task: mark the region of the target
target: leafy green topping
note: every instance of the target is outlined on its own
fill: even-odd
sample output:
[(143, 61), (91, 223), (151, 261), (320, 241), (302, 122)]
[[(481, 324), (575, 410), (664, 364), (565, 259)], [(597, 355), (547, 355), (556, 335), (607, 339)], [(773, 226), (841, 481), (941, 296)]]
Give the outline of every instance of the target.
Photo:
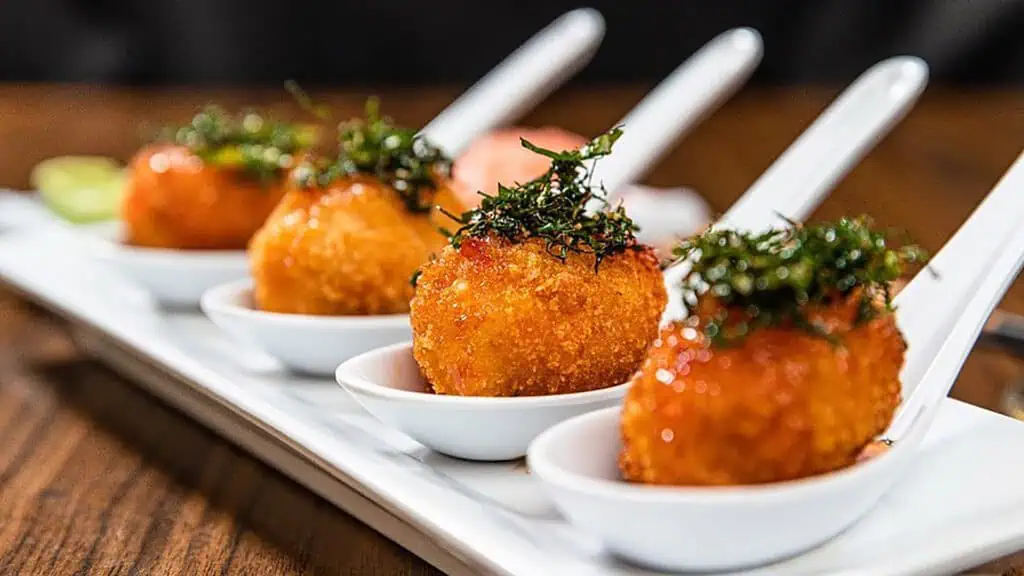
[(296, 171), (294, 177), (302, 187), (325, 187), (337, 179), (362, 173), (375, 176), (398, 193), (410, 211), (424, 214), (432, 208), (438, 180), (450, 178), (452, 162), (445, 154), (413, 130), (397, 127), (390, 120), (379, 116), (379, 101), (370, 98), (366, 105), (366, 119), (346, 122), (339, 126), (339, 155), (335, 161), (303, 163)]
[(193, 117), (189, 124), (166, 130), (162, 138), (186, 147), (207, 164), (222, 168), (236, 170), (247, 177), (267, 183), (277, 179), (294, 164), (296, 154), (314, 145), (317, 138), (316, 127), (274, 121), (254, 112), (248, 112), (235, 116), (230, 115), (218, 106), (208, 106)]
[(494, 234), (516, 243), (532, 238), (544, 239), (549, 254), (563, 261), (572, 253), (595, 254), (595, 271), (604, 258), (637, 246), (635, 235), (638, 228), (626, 214), (622, 206), (588, 212), (585, 207), (593, 201), (601, 203), (607, 208), (606, 193), (603, 186), (591, 184), (592, 165), (587, 163), (608, 155), (617, 139), (621, 136), (621, 129), (616, 128), (591, 141), (578, 150), (556, 152), (538, 147), (523, 139), (522, 146), (553, 161), (545, 174), (525, 184), (517, 184), (511, 187), (499, 184), (497, 196), (478, 192), (483, 198), (480, 207), (458, 215), (446, 214), (462, 226), (449, 236), (451, 245), (458, 249), (465, 238), (481, 238)]
[(886, 233), (872, 230), (870, 218), (862, 216), (833, 222), (773, 230), (758, 234), (712, 229), (681, 243), (674, 251), (676, 258), (689, 260), (694, 267), (684, 283), (684, 298), (691, 307), (704, 297), (713, 297), (723, 305), (704, 325), (704, 331), (714, 344), (729, 344), (740, 340), (752, 330), (766, 326), (791, 325), (831, 339), (826, 329), (813, 323), (805, 314), (808, 305), (825, 304), (850, 295), (854, 290), (861, 289), (857, 321), (862, 323), (882, 311), (892, 310), (891, 283), (903, 276), (907, 265), (923, 263), (927, 257), (923, 250), (913, 244), (890, 249)]

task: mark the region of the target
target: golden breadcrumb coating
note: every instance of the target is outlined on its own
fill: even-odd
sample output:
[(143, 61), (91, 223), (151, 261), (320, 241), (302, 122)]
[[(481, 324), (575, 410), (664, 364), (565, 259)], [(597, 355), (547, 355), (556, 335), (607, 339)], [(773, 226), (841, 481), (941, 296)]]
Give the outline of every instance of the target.
[[(867, 446), (886, 429), (900, 400), (899, 376), (906, 347), (892, 314), (888, 312), (855, 326), (859, 297), (854, 296), (820, 310), (811, 320), (829, 326), (841, 345), (797, 328), (773, 327), (754, 329), (738, 346), (710, 347), (700, 328), (677, 322), (662, 330), (635, 378), (624, 405), (620, 427), (624, 445), (619, 466), (627, 481), (673, 485), (745, 485), (790, 480), (824, 473), (852, 465)], [(698, 311), (702, 321), (712, 310)]]
[(130, 165), (130, 176), (122, 206), (121, 214), (126, 228), (126, 242), (134, 245), (158, 248), (183, 249), (242, 250), (285, 193), (281, 184), (264, 184), (246, 179), (238, 173), (209, 166), (183, 146), (158, 145), (144, 148), (137, 153)]
[[(418, 267), (447, 242), (437, 227), (446, 221), (435, 209), (428, 214), (410, 212), (397, 193), (374, 177), (361, 175), (336, 181), (328, 189), (294, 189), (289, 191), (250, 243), (250, 258), (256, 304), (265, 311), (321, 315), (363, 315), (407, 313), (412, 295), (411, 277)], [(434, 201), (454, 213), (462, 211), (447, 187), (441, 187)]]
[(568, 393), (598, 389), (624, 383), (637, 368), (656, 332), (667, 299), (657, 261), (648, 248), (633, 249), (605, 258), (595, 273), (594, 255), (570, 254), (565, 263), (547, 253), (544, 240), (533, 238), (516, 245), (496, 236), (484, 239), (466, 238), (458, 250), (448, 245), (438, 259), (422, 267), (411, 309), (415, 359), (436, 393), (469, 396), (524, 396)]

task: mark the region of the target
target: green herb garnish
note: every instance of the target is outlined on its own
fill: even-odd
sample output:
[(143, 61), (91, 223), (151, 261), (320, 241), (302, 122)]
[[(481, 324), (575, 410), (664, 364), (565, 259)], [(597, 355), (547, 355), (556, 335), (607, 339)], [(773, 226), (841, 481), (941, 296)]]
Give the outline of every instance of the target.
[(273, 182), (294, 165), (296, 154), (316, 143), (317, 132), (315, 127), (272, 121), (254, 112), (247, 112), (237, 116), (230, 115), (217, 106), (208, 106), (196, 115), (187, 125), (165, 131), (163, 138), (185, 147), (208, 164), (222, 168), (238, 170), (243, 175), (265, 183)]
[(833, 222), (779, 229), (757, 234), (712, 229), (682, 243), (673, 251), (676, 258), (690, 261), (693, 267), (683, 286), (686, 302), (692, 306), (702, 297), (713, 297), (723, 305), (704, 325), (704, 331), (714, 345), (734, 344), (755, 329), (768, 326), (791, 325), (817, 335), (833, 340), (827, 329), (812, 322), (805, 314), (808, 305), (829, 303), (848, 296), (860, 288), (857, 323), (867, 321), (883, 311), (892, 311), (890, 284), (904, 275), (906, 266), (926, 261), (925, 251), (913, 244), (890, 249), (886, 233), (871, 229), (871, 219), (863, 216)]
[(416, 213), (426, 213), (431, 210), (438, 180), (450, 178), (452, 162), (442, 151), (412, 130), (395, 126), (389, 119), (379, 116), (379, 101), (370, 98), (366, 105), (366, 119), (346, 122), (339, 126), (339, 156), (335, 161), (305, 164), (296, 169), (295, 180), (303, 187), (325, 187), (337, 179), (362, 173), (373, 175), (398, 193), (409, 210)]
[(462, 226), (449, 236), (451, 245), (457, 249), (466, 237), (482, 238), (494, 234), (516, 244), (532, 237), (545, 240), (547, 253), (563, 261), (572, 253), (595, 254), (595, 272), (604, 258), (637, 246), (635, 233), (638, 229), (621, 206), (589, 213), (585, 207), (593, 201), (607, 204), (604, 187), (591, 182), (592, 165), (587, 163), (608, 155), (622, 132), (618, 127), (596, 138), (578, 150), (556, 152), (538, 147), (523, 139), (522, 146), (553, 161), (545, 174), (525, 184), (517, 184), (511, 187), (499, 184), (496, 196), (478, 192), (483, 198), (480, 207), (457, 216), (444, 212)]

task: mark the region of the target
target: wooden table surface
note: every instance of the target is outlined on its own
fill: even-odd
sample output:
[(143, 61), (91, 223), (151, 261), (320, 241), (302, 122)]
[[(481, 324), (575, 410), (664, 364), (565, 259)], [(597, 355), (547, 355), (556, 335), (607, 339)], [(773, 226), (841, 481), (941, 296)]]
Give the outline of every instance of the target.
[[(412, 555), (76, 351), (61, 323), (0, 289), (0, 574), (432, 574), (437, 572)], [(903, 226), (926, 248), (935, 249), (953, 232), (1024, 147), (1024, 92), (956, 92), (932, 88), (905, 122), (850, 175), (817, 213), (822, 218), (867, 211), (882, 224)], [(126, 159), (137, 145), (140, 125), (154, 126), (188, 117), (195, 106), (214, 100), (230, 105), (249, 103), (296, 115), (283, 92), (138, 91), (35, 86), (0, 88), (0, 186), (25, 187), (32, 164), (52, 155), (80, 153), (104, 154)], [(726, 208), (828, 103), (835, 90), (761, 89), (743, 93), (702, 125), (664, 160), (648, 181), (653, 184), (694, 186), (720, 211)], [(529, 125), (554, 124), (585, 134), (595, 134), (617, 121), (645, 91), (643, 86), (558, 92), (524, 120)], [(979, 350), (972, 355), (952, 395), (989, 409), (998, 409), (1001, 390), (1019, 371), (1018, 362), (995, 351)], [(420, 123), (441, 109), (457, 91), (441, 89), (383, 93), (384, 110), (403, 123)], [(359, 113), (365, 91), (324, 96), (341, 116)], [(972, 572), (1024, 574), (1024, 555), (1017, 555)], [(1015, 284), (1002, 308), (1024, 313), (1024, 282)]]

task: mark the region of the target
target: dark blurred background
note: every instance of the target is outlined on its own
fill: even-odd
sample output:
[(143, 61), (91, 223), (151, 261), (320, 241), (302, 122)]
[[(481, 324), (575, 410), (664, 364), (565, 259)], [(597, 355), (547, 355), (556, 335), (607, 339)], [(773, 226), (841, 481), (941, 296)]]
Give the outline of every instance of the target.
[(755, 26), (764, 36), (767, 53), (754, 82), (773, 84), (846, 82), (874, 62), (894, 54), (916, 54), (931, 65), (934, 83), (961, 85), (1024, 85), (1024, 0), (595, 0), (588, 3), (548, 0), (493, 1), (469, 0), (284, 1), (280, 0), (4, 0), (0, 20), (0, 82), (47, 81), (155, 85), (277, 85), (290, 77), (307, 86), (347, 86), (464, 83), (477, 79), (533, 33), (565, 11), (588, 4), (604, 13), (608, 28), (606, 38), (594, 61), (575, 81), (585, 83), (614, 83), (658, 80), (717, 33), (738, 25)]

